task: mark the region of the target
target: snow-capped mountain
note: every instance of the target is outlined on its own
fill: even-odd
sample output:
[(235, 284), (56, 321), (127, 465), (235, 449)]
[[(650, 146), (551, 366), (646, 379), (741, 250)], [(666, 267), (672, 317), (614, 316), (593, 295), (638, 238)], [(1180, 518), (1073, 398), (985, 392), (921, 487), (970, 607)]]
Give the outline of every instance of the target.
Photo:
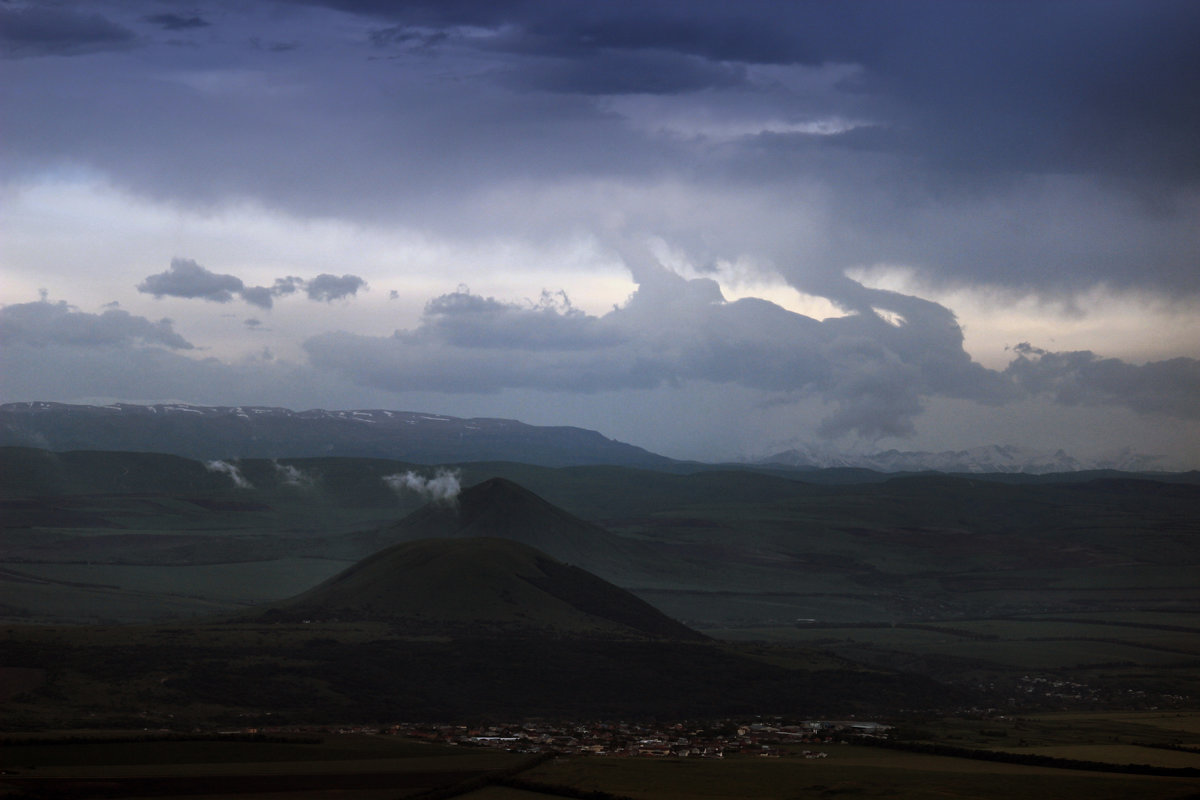
[(836, 453), (810, 445), (803, 445), (756, 460), (757, 464), (817, 468), (844, 467), (864, 468), (882, 472), (909, 472), (932, 471), (964, 473), (1017, 473), (1040, 474), (1098, 469), (1110, 469), (1126, 471), (1153, 471), (1165, 469), (1161, 457), (1138, 454), (1128, 449), (1104, 456), (1086, 459), (1077, 458), (1060, 449), (1051, 452), (1010, 445), (988, 445), (962, 450), (950, 450), (938, 452), (889, 450), (870, 454)]
[(419, 463), (445, 463), (494, 460), (509, 460), (551, 466), (599, 464), (652, 467), (673, 463), (667, 458), (582, 428), (562, 426), (535, 426), (508, 419), (484, 418), (466, 419), (437, 414), (388, 410), (321, 410), (295, 411), (284, 408), (247, 406), (199, 406), (179, 403), (150, 405), (120, 404), (97, 406), (39, 402), (0, 405), (0, 445), (28, 446), (57, 451), (78, 450), (115, 450), (168, 453), (196, 459), (338, 456), (387, 458)]

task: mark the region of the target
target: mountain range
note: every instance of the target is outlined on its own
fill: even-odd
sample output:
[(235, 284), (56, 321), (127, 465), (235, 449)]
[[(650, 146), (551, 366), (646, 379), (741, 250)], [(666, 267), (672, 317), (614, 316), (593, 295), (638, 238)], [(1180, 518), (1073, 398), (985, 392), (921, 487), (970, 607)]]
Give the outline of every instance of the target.
[(932, 471), (954, 473), (987, 474), (1046, 474), (1098, 470), (1113, 470), (1133, 472), (1152, 472), (1166, 469), (1161, 457), (1136, 453), (1128, 449), (1103, 456), (1084, 459), (1068, 454), (1061, 449), (1046, 451), (1010, 445), (993, 444), (960, 450), (931, 451), (902, 451), (894, 449), (868, 454), (837, 453), (817, 446), (806, 445), (793, 448), (756, 460), (754, 464), (805, 469), (855, 468), (887, 473)]
[[(0, 446), (25, 446), (53, 451), (94, 450), (166, 453), (193, 459), (302, 458), (333, 456), (393, 459), (418, 464), (509, 461), (550, 467), (608, 465), (667, 470), (691, 470), (697, 463), (679, 461), (577, 426), (534, 426), (516, 420), (493, 418), (463, 418), (431, 413), (389, 410), (305, 410), (257, 406), (199, 406), (181, 403), (146, 405), (120, 404), (96, 406), (35, 401), (0, 405)], [(1125, 450), (1099, 457), (1081, 458), (1061, 450), (1045, 451), (1010, 445), (991, 445), (939, 452), (890, 450), (868, 454), (840, 452), (807, 443), (738, 465), (804, 471), (834, 468), (868, 470), (879, 473), (928, 472), (1037, 475), (1102, 470), (1157, 473), (1173, 469), (1161, 457)]]
[(43, 402), (0, 404), (0, 446), (29, 446), (53, 451), (108, 450), (167, 453), (193, 459), (282, 458), (337, 456), (384, 458), (420, 464), (502, 460), (549, 466), (608, 464), (654, 468), (675, 463), (670, 459), (582, 428), (563, 426), (533, 426), (512, 419), (460, 418), (445, 415), (387, 410), (320, 410), (294, 411), (285, 408), (250, 406), (200, 406), (180, 404), (90, 406)]

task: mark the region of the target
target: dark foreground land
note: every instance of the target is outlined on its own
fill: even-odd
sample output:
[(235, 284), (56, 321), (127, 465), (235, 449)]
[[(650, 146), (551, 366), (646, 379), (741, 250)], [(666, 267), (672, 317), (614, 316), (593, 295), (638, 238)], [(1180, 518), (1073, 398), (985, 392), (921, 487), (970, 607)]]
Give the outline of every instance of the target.
[[(7, 447), (0, 456), (0, 797), (362, 798), (459, 796), (487, 800), (551, 797), (724, 798), (890, 797), (895, 798), (1200, 798), (1200, 490), (1192, 476), (1021, 481), (968, 477), (797, 476), (738, 470), (673, 473), (603, 467), (555, 469), (508, 463), (462, 465), (464, 494), (454, 511), (396, 495), (383, 479), (413, 466), (383, 460), (325, 459), (238, 462), (252, 488), (238, 488), (197, 462), (151, 454), (52, 453)], [(312, 587), (392, 545), (463, 536), (503, 537), (545, 550), (561, 563), (536, 575), (524, 568), (502, 579), (419, 582), (415, 568), (398, 584), (438, 603), (381, 619), (367, 613), (401, 604), (350, 581), (332, 598)], [(581, 592), (577, 567), (596, 574), (705, 635), (654, 624), (627, 598), (604, 619), (636, 623), (628, 632), (594, 622), (600, 590)], [(766, 734), (770, 727), (815, 718), (884, 722), (886, 740)], [(404, 724), (433, 719), (469, 723), (477, 734), (412, 740)], [(620, 751), (581, 720), (654, 726)], [(548, 748), (531, 744), (504, 721), (538, 719), (558, 726)], [(675, 720), (719, 720), (720, 745)], [(495, 495), (480, 491), (499, 474), (520, 485)], [(548, 591), (555, 601), (532, 605), (530, 587)]]
[(146, 797), (404, 797), (475, 781), (485, 776), (533, 763), (528, 756), (485, 750), (432, 745), (394, 736), (334, 735), (292, 735), (288, 736), (128, 734), (21, 737), (11, 737), (4, 742), (0, 796), (37, 798)]
[[(984, 758), (958, 745), (950, 755), (918, 751), (932, 746), (928, 737), (961, 743), (978, 733), (952, 721), (935, 721), (919, 743), (898, 732), (904, 750), (880, 746), (889, 740), (866, 740), (830, 732), (800, 741), (774, 724), (725, 722), (702, 731), (693, 724), (662, 724), (656, 729), (606, 725), (605, 733), (621, 727), (637, 735), (641, 754), (601, 755), (578, 752), (596, 726), (535, 724), (506, 729), (445, 726), (453, 746), (422, 730), (432, 741), (381, 731), (320, 729), (302, 733), (187, 735), (156, 733), (8, 737), (0, 751), (0, 798), (204, 798), (229, 800), (458, 797), (476, 800), (533, 798), (742, 799), (828, 798), (842, 796), (908, 798), (1193, 798), (1200, 792), (1200, 754), (1185, 747), (1164, 745), (1163, 740), (1200, 733), (1197, 715), (1149, 714), (1138, 716), (1037, 717), (1008, 720), (1016, 732), (1056, 739), (1056, 743), (996, 749), (1013, 757), (1009, 762)], [(680, 754), (720, 727), (731, 746), (720, 758)], [(1101, 732), (1114, 738), (1151, 736), (1142, 744), (1087, 743)], [(554, 741), (542, 753), (506, 752), (500, 747), (528, 748), (538, 739)], [(1128, 766), (1128, 757), (1139, 758), (1141, 766)]]
[(804, 649), (663, 640), (512, 636), (486, 637), (410, 636), (393, 633), (385, 623), (310, 624), (225, 623), (168, 627), (11, 627), (4, 629), (3, 679), (9, 685), (4, 710), (4, 728), (29, 731), (87, 726), (152, 727), (301, 723), (314, 721), (443, 720), (538, 717), (569, 718), (677, 718), (759, 713), (766, 708), (789, 713), (879, 712), (888, 708), (944, 706), (957, 695), (930, 679), (868, 668)]

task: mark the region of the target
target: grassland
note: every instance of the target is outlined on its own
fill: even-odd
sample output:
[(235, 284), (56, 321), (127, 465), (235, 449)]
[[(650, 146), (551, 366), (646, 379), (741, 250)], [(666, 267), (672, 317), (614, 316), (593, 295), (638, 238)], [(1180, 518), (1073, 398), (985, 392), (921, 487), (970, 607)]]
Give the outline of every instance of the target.
[[(699, 470), (686, 474), (612, 467), (549, 468), (500, 462), (458, 465), (464, 487), (498, 476), (513, 480), (555, 505), (610, 532), (629, 545), (621, 555), (578, 547), (567, 560), (636, 593), (675, 618), (716, 628), (813, 619), (824, 622), (883, 622), (1103, 611), (1200, 611), (1200, 488), (1190, 484), (1121, 479), (1018, 485), (989, 480), (928, 476), (829, 486), (751, 470)], [(398, 494), (385, 486), (383, 476), (421, 467), (392, 461), (340, 458), (239, 461), (250, 488), (240, 489), (195, 461), (151, 454), (113, 453), (51, 454), (19, 448), (0, 448), (0, 616), (31, 621), (149, 621), (200, 615), (222, 608), (288, 596), (391, 543), (386, 530), (424, 501), (416, 493)]]

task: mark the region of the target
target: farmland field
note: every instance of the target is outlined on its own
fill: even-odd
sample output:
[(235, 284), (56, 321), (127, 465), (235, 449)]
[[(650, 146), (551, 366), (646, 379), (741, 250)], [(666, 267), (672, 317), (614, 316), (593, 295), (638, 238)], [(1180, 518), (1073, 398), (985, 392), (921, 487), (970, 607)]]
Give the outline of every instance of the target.
[[(363, 800), (410, 795), (471, 780), (511, 780), (502, 776), (516, 769), (513, 786), (492, 785), (461, 795), (476, 800), (524, 800), (535, 797), (569, 797), (601, 792), (644, 800), (769, 800), (843, 795), (901, 798), (1101, 798), (1189, 798), (1200, 790), (1200, 779), (1103, 773), (990, 762), (842, 744), (821, 745), (825, 759), (804, 759), (794, 747), (775, 759), (743, 755), (719, 760), (568, 756), (538, 764), (525, 756), (475, 748), (450, 747), (391, 736), (321, 733), (267, 741), (129, 741), (129, 735), (93, 733), (88, 740), (54, 743), (44, 735), (28, 745), (7, 741), (3, 753), (0, 792), (24, 792), (27, 797), (81, 798), (94, 796), (197, 797), (224, 800), (289, 796), (308, 800), (341, 797)], [(1106, 755), (1118, 760), (1141, 749), (1118, 745), (1058, 745), (1059, 753)]]
[(83, 798), (97, 796), (176, 796), (239, 797), (275, 794), (314, 800), (330, 796), (359, 798), (395, 797), (455, 783), (522, 763), (522, 757), (501, 752), (464, 749), (413, 741), (402, 737), (335, 734), (282, 737), (258, 740), (231, 736), (227, 739), (157, 740), (149, 733), (141, 742), (126, 734), (97, 734), (82, 742), (76, 733), (68, 739), (42, 735), (32, 744), (18, 736), (8, 737), (0, 751), (0, 798), (7, 792), (25, 792), (27, 797)]
[(777, 759), (746, 757), (717, 762), (616, 759), (561, 759), (538, 767), (523, 776), (534, 780), (648, 800), (759, 800), (838, 796), (908, 798), (980, 798), (1046, 800), (1073, 797), (1107, 800), (1143, 798), (1189, 798), (1200, 790), (1200, 780), (1082, 773), (1067, 770), (993, 763), (841, 745), (829, 749), (829, 758), (818, 760), (785, 757)]

